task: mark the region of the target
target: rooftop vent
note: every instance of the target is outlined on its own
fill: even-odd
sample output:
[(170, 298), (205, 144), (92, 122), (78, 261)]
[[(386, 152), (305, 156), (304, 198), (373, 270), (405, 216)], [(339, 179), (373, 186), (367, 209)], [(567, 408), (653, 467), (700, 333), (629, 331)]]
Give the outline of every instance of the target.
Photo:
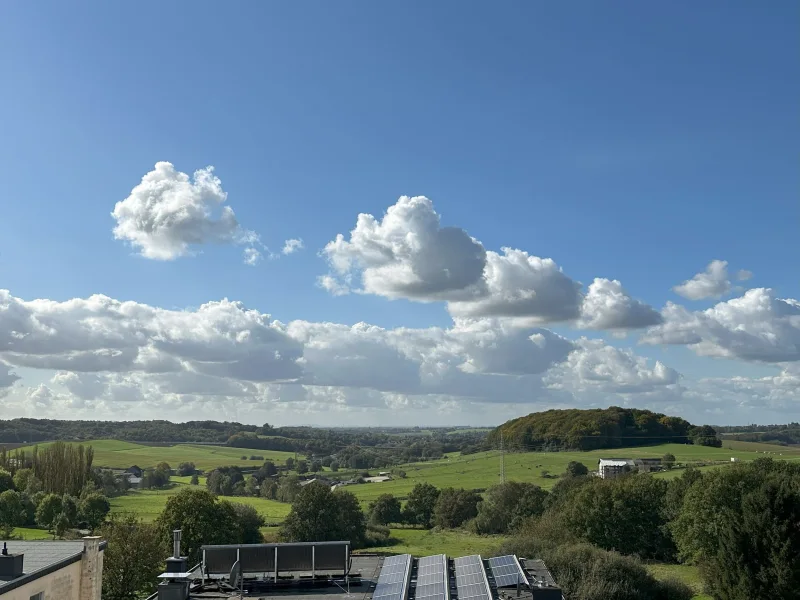
[(0, 553), (0, 581), (10, 581), (23, 575), (23, 564), (24, 554), (22, 553), (14, 554), (8, 553), (7, 545), (4, 541), (2, 550)]
[(181, 541), (182, 533), (179, 529), (173, 531), (173, 556), (166, 559), (166, 563), (167, 571), (159, 576), (160, 582), (157, 589), (157, 596), (158, 600), (187, 600), (189, 597), (189, 577), (192, 573), (186, 572), (187, 557), (181, 557)]

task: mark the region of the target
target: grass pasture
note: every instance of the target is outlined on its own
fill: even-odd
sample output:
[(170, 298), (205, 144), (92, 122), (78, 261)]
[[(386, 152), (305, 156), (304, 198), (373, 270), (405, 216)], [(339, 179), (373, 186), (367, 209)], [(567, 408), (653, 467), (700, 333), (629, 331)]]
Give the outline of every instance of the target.
[(722, 441), (723, 449), (728, 449), (753, 452), (770, 456), (788, 459), (795, 458), (800, 458), (800, 446), (782, 446), (777, 444), (773, 444), (757, 442), (742, 441), (723, 437)]
[(695, 594), (692, 600), (712, 600), (711, 596), (704, 595), (702, 581), (699, 572), (698, 567), (692, 565), (676, 564), (651, 563), (646, 565), (649, 572), (658, 580), (667, 580), (671, 579), (680, 581), (690, 587)]
[(504, 536), (482, 536), (459, 530), (443, 531), (405, 528), (391, 529), (391, 538), (397, 542), (391, 545), (365, 549), (364, 552), (397, 553), (409, 553), (417, 557), (443, 553), (453, 557), (463, 556), (473, 554), (489, 554), (498, 548), (504, 541)]
[[(131, 490), (126, 495), (115, 497), (110, 500), (113, 512), (131, 512), (135, 513), (146, 522), (154, 521), (164, 509), (169, 498), (188, 486), (184, 483), (179, 482), (172, 487), (164, 490)], [(261, 498), (245, 497), (230, 497), (225, 499), (235, 503), (247, 504), (253, 506), (266, 519), (267, 523), (276, 523), (282, 521), (288, 514), (291, 507), (289, 504)], [(178, 480), (182, 478), (172, 478)]]
[[(81, 442), (84, 446), (92, 446), (94, 453), (94, 466), (123, 469), (136, 465), (142, 468), (155, 467), (158, 463), (165, 461), (175, 468), (182, 462), (193, 462), (198, 469), (206, 471), (221, 466), (260, 466), (264, 461), (249, 461), (251, 455), (263, 456), (265, 460), (271, 460), (278, 464), (284, 463), (287, 458), (294, 457), (294, 453), (288, 452), (245, 449), (222, 446), (179, 444), (168, 446), (151, 446), (116, 440), (92, 440)], [(27, 446), (24, 450), (31, 450), (33, 446)], [(247, 456), (248, 460), (241, 460), (241, 456)], [(50, 444), (46, 443), (39, 446), (44, 447)]]
[[(742, 449), (714, 448), (681, 444), (664, 444), (655, 446), (581, 452), (535, 452), (507, 453), (505, 457), (506, 479), (536, 483), (545, 489), (551, 488), (558, 480), (557, 476), (563, 473), (571, 460), (582, 462), (591, 470), (596, 469), (599, 458), (616, 457), (636, 458), (645, 457), (660, 457), (669, 452), (676, 456), (676, 464), (695, 465), (699, 463), (719, 461), (718, 465), (703, 467), (701, 469), (718, 468), (730, 464), (731, 456), (743, 461), (753, 460), (763, 455), (752, 450)], [(390, 493), (404, 499), (417, 482), (428, 482), (438, 487), (462, 487), (470, 489), (484, 489), (500, 482), (501, 458), (499, 450), (467, 455), (451, 455), (440, 460), (402, 465), (397, 468), (406, 471), (406, 478), (380, 483), (366, 484), (348, 487), (364, 505), (384, 493)], [(678, 477), (682, 472), (681, 468), (655, 475), (666, 478)], [(775, 457), (793, 459), (795, 455), (789, 456)], [(542, 476), (546, 470), (548, 476)]]

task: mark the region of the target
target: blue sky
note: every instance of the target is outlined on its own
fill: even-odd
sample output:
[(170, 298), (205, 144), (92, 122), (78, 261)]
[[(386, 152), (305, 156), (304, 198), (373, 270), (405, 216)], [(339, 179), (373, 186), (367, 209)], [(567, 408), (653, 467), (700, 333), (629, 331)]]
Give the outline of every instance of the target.
[[(6, 3), (0, 11), (0, 59), (5, 85), (0, 101), (0, 159), (4, 167), (3, 212), (0, 221), (0, 286), (22, 301), (84, 299), (96, 294), (166, 309), (190, 309), (227, 297), (282, 322), (370, 323), (385, 328), (449, 328), (454, 324), (444, 301), (421, 302), (399, 294), (357, 293), (334, 296), (314, 283), (332, 269), (319, 253), (340, 232), (347, 239), (360, 212), (382, 217), (401, 195), (429, 197), (444, 226), (461, 228), (492, 252), (507, 246), (552, 259), (585, 290), (596, 277), (620, 281), (628, 295), (660, 311), (669, 300), (696, 312), (736, 298), (749, 289), (772, 288), (774, 298), (798, 298), (797, 260), (800, 57), (797, 52), (800, 11), (796, 2), (709, 2), (700, 3), (576, 2), (566, 3), (370, 2), (221, 3)], [(196, 255), (166, 261), (143, 258), (126, 240), (114, 239), (112, 211), (160, 160), (189, 175), (211, 164), (241, 227), (259, 234), (261, 253), (278, 252), (287, 238), (303, 239), (304, 250), (250, 267), (241, 262), (242, 244), (200, 244)], [(799, 386), (779, 393), (767, 377), (795, 378), (793, 353), (765, 365), (709, 327), (698, 345), (640, 342), (649, 335), (644, 328), (586, 331), (569, 321), (537, 322), (572, 341), (584, 336), (665, 364), (690, 381), (727, 378), (703, 397), (723, 398), (731, 384), (738, 389), (721, 415), (743, 421), (796, 413)], [(479, 422), (492, 402), (460, 401), (458, 393), (380, 389), (354, 381), (348, 386), (315, 386), (277, 418), (286, 422), (326, 421), (329, 399), (342, 393), (334, 420), (346, 419), (350, 407), (386, 420), (385, 394), (399, 394), (418, 408), (411, 420)], [(112, 389), (123, 377), (128, 388), (149, 389), (138, 370), (83, 368), (69, 377), (98, 379), (93, 392), (69, 390), (61, 362), (34, 361), (0, 352), (17, 376), (5, 402), (18, 414), (29, 414), (37, 389), (55, 415), (75, 410), (116, 412)], [(589, 392), (572, 389), (569, 401), (546, 394), (502, 408), (511, 416), (550, 405), (629, 403), (720, 421), (694, 396), (650, 388), (643, 397), (604, 386)], [(713, 259), (726, 260), (732, 289), (720, 297), (685, 299), (671, 289), (705, 269)], [(780, 338), (790, 348), (800, 342), (796, 321), (737, 323), (721, 317), (730, 331), (747, 330), (762, 342)], [(209, 405), (159, 382), (158, 389), (176, 406), (210, 412)], [(253, 420), (274, 409), (275, 389), (247, 394)], [(158, 411), (159, 399), (144, 392), (124, 410)], [(739, 376), (751, 379), (762, 404), (743, 400)], [(739, 268), (753, 272), (750, 280), (735, 282)], [(214, 407), (238, 403), (223, 394)], [(350, 388), (371, 399), (347, 399)]]

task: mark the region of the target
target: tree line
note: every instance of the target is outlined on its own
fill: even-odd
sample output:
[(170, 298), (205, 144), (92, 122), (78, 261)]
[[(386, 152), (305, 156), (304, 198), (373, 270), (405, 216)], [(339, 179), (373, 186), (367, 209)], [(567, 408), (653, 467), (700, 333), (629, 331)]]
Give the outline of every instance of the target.
[(352, 453), (359, 454), (359, 468), (379, 467), (407, 462), (440, 458), (443, 453), (465, 450), (472, 451), (485, 439), (486, 432), (467, 429), (450, 432), (444, 429), (392, 431), (388, 429), (327, 429), (308, 427), (274, 427), (267, 423), (260, 426), (233, 422), (195, 421), (176, 423), (161, 420), (151, 421), (68, 421), (22, 418), (10, 420), (0, 420), (0, 443), (30, 444), (43, 441), (109, 439), (155, 443), (212, 443), (247, 449), (288, 451), (317, 456), (331, 456), (346, 451), (348, 461)]
[(13, 475), (0, 467), (0, 537), (7, 539), (14, 539), (14, 528), (24, 526), (31, 527), (38, 526), (51, 532), (54, 537), (63, 537), (70, 528), (85, 528), (92, 531), (101, 525), (110, 510), (110, 504), (102, 486), (102, 475), (94, 472), (78, 493), (74, 495), (68, 492), (45, 491), (42, 480), (29, 468), (18, 468)]

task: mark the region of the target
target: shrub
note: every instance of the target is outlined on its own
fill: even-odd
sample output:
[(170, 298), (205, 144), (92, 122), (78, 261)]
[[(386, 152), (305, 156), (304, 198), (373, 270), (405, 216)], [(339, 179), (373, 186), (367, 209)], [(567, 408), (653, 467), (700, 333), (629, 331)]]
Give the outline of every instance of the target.
[(541, 558), (547, 565), (556, 581), (561, 587), (565, 600), (688, 600), (694, 595), (690, 588), (678, 582), (660, 582), (651, 575), (637, 558), (625, 556), (584, 543), (565, 542), (560, 544), (555, 537), (549, 539), (530, 534), (531, 530), (546, 531), (548, 527), (537, 525), (515, 538), (504, 546), (502, 552)]

